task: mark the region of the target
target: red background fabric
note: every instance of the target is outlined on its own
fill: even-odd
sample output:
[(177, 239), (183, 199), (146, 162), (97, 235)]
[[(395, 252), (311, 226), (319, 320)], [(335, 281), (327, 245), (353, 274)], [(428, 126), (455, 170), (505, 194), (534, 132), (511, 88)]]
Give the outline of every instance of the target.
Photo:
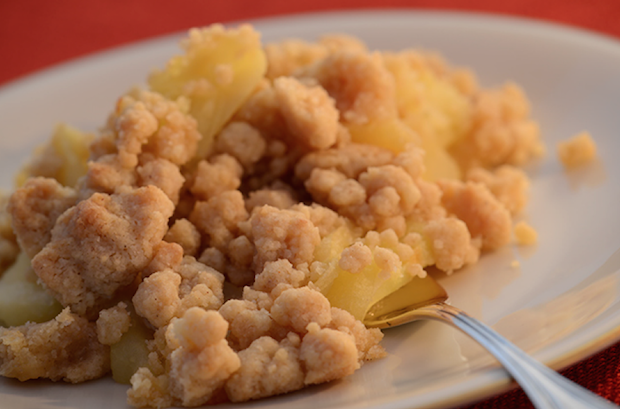
[[(514, 15), (562, 23), (595, 31), (620, 39), (620, 1), (616, 0), (367, 0), (314, 0), (310, 1), (278, 0), (227, 0), (223, 1), (201, 0), (119, 0), (97, 1), (71, 0), (0, 0), (0, 85), (51, 65), (107, 48), (138, 40), (217, 22), (224, 22), (295, 13), (336, 10), (379, 8), (401, 8), (473, 11)], [(620, 343), (562, 371), (564, 375), (608, 399), (620, 404)], [(513, 408), (532, 408), (531, 404), (520, 389), (515, 390), (463, 408), (472, 409)]]

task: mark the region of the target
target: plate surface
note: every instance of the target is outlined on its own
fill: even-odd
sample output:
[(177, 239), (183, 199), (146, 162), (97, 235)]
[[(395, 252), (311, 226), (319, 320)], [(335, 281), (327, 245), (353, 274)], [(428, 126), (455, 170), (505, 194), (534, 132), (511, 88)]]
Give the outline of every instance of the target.
[[(532, 178), (531, 201), (522, 217), (539, 231), (539, 244), (530, 248), (509, 247), (483, 257), (478, 265), (442, 279), (455, 305), (486, 322), (535, 357), (556, 368), (572, 364), (620, 339), (620, 255), (614, 253), (620, 246), (620, 137), (620, 75), (620, 44), (605, 37), (557, 25), (488, 15), (403, 11), (369, 12), (304, 15), (255, 21), (266, 42), (292, 37), (314, 39), (327, 32), (344, 32), (361, 37), (373, 49), (425, 48), (441, 52), (451, 64), (471, 67), (485, 86), (497, 86), (510, 79), (522, 85), (532, 101), (533, 115), (540, 123), (548, 150), (547, 157), (526, 169)], [(387, 409), (445, 407), (483, 398), (510, 386), (509, 378), (489, 355), (469, 339), (441, 323), (418, 323), (386, 331), (388, 358), (370, 363), (343, 381), (261, 401), (220, 407), (277, 409), (282, 408), (383, 408)], [(160, 66), (177, 51), (178, 35), (142, 42), (57, 66), (0, 89), (0, 187), (10, 188), (12, 176), (33, 147), (45, 140), (59, 120), (90, 131), (102, 125), (116, 98), (131, 86), (142, 83), (150, 69)], [(127, 387), (105, 379), (74, 386), (38, 381), (21, 384), (4, 378), (0, 380), (0, 402), (10, 408), (126, 408), (125, 395)], [(565, 173), (555, 155), (555, 144), (583, 130), (589, 130), (599, 146), (599, 159), (586, 167)]]

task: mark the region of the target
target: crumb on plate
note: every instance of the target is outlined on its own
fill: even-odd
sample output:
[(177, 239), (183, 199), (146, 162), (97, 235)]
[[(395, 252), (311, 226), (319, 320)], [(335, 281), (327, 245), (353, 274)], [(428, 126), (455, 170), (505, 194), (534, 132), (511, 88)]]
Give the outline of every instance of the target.
[(536, 243), (538, 239), (538, 234), (536, 230), (530, 225), (524, 221), (520, 221), (514, 225), (514, 234), (516, 238), (518, 244), (523, 245), (532, 245)]
[(560, 160), (564, 167), (568, 169), (582, 166), (593, 161), (596, 157), (597, 147), (589, 132), (584, 131), (564, 141), (559, 142), (557, 145), (557, 153)]

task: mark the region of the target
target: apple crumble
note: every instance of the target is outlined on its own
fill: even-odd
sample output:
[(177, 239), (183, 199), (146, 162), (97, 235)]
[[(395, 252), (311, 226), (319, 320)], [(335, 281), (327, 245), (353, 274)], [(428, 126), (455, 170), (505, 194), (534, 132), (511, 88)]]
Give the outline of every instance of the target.
[[(451, 273), (476, 262), (482, 254), (506, 246), (512, 239), (514, 218), (526, 205), (529, 180), (519, 167), (545, 152), (524, 91), (513, 82), (491, 89), (480, 88), (470, 70), (450, 66), (436, 54), (413, 50), (394, 52), (370, 51), (362, 41), (346, 35), (328, 35), (315, 42), (287, 40), (262, 46), (259, 34), (250, 26), (229, 29), (218, 25), (192, 30), (182, 44), (184, 52), (150, 75), (146, 86), (132, 89), (118, 99), (103, 127), (93, 135), (62, 125), (19, 173), (14, 192), (0, 200), (0, 246), (0, 374), (22, 380), (45, 378), (77, 383), (111, 374), (116, 381), (130, 384), (127, 401), (137, 407), (199, 406), (227, 401), (240, 402), (284, 393), (349, 376), (367, 361), (385, 356), (380, 329), (367, 329), (361, 322), (371, 305), (432, 267)], [(516, 228), (520, 243), (532, 241), (528, 225)]]

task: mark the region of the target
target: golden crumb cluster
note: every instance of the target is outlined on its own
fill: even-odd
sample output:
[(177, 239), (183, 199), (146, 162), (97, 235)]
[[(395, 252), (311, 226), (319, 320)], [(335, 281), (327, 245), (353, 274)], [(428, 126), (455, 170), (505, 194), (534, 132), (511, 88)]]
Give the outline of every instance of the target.
[(521, 222), (516, 223), (514, 227), (514, 232), (516, 239), (519, 244), (526, 245), (532, 245), (536, 243), (538, 239), (538, 234), (534, 228), (530, 225), (523, 221), (519, 221)]
[[(451, 67), (436, 55), (412, 50), (397, 52), (370, 51), (360, 40), (344, 35), (328, 35), (315, 42), (288, 40), (263, 46), (258, 33), (248, 26), (229, 30), (217, 25), (191, 31), (182, 45), (185, 52), (151, 75), (145, 89), (132, 89), (118, 99), (102, 129), (92, 136), (66, 126), (57, 127), (50, 142), (38, 151), (20, 173), (14, 193), (1, 199), (0, 237), (0, 321), (0, 374), (22, 380), (42, 378), (79, 382), (111, 374), (116, 381), (130, 384), (127, 401), (137, 407), (193, 406), (258, 399), (349, 376), (369, 360), (384, 357), (381, 331), (363, 326), (365, 314), (374, 303), (432, 268), (451, 273), (478, 261), (481, 253), (500, 249), (512, 240), (514, 217), (526, 206), (529, 180), (519, 166), (544, 153), (538, 127), (530, 117), (528, 100), (518, 85), (510, 83), (491, 89), (480, 89), (472, 72)], [(534, 232), (525, 224), (513, 229), (521, 243), (535, 242)]]
[(587, 132), (582, 132), (566, 140), (559, 142), (557, 146), (557, 154), (563, 166), (568, 169), (575, 168), (591, 162), (596, 158), (596, 145), (590, 134)]

